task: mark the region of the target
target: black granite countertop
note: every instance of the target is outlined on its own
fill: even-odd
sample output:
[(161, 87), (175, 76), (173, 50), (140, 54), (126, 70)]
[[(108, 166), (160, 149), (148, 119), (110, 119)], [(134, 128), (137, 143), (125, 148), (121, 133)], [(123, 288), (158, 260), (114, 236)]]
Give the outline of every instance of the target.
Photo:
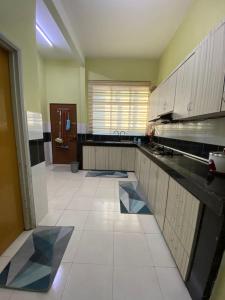
[(208, 172), (208, 165), (191, 158), (187, 157), (183, 155), (163, 156), (154, 154), (151, 152), (151, 148), (147, 145), (142, 145), (138, 148), (160, 167), (192, 194), (212, 210), (219, 216), (224, 215), (225, 195), (225, 176), (219, 175), (214, 175)]
[(164, 156), (155, 154), (151, 151), (151, 147), (148, 145), (139, 145), (130, 141), (121, 142), (117, 141), (86, 141), (82, 143), (82, 145), (97, 146), (127, 147), (137, 147), (147, 156), (187, 190), (197, 198), (204, 204), (210, 208), (213, 212), (219, 216), (225, 215), (225, 176), (219, 175), (213, 175), (208, 172), (208, 165), (204, 163), (188, 157), (182, 154), (170, 156)]
[(132, 141), (128, 140), (115, 141), (99, 141), (91, 140), (87, 140), (83, 142), (82, 141), (82, 145), (87, 146), (102, 146), (119, 147), (137, 147), (137, 144)]

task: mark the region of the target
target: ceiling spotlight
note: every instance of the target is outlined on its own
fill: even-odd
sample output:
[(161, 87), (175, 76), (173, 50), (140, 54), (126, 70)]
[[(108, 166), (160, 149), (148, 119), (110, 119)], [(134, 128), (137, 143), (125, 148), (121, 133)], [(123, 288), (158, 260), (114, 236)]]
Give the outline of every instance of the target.
[(52, 43), (43, 31), (37, 23), (36, 25), (36, 29), (42, 36), (51, 47), (53, 47), (53, 44)]

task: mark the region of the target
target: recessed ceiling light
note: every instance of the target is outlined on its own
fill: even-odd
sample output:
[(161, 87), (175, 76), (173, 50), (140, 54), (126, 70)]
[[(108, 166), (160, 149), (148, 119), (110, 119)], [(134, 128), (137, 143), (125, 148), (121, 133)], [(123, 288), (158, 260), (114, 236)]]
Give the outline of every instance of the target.
[(42, 36), (51, 47), (53, 47), (53, 44), (52, 43), (43, 31), (38, 24), (36, 24), (36, 28), (37, 30)]

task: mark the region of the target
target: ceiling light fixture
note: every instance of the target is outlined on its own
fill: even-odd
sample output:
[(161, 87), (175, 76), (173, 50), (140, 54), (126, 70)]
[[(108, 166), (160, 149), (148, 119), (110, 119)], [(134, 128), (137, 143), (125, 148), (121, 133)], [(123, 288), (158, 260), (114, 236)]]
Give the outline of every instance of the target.
[(51, 47), (53, 47), (53, 44), (52, 43), (46, 35), (42, 30), (38, 24), (36, 24), (36, 28), (37, 30), (42, 36)]

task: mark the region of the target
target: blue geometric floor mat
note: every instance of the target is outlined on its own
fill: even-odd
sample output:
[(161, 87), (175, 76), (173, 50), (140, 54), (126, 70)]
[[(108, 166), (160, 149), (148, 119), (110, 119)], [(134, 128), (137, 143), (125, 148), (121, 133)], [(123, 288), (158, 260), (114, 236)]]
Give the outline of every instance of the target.
[(137, 182), (135, 181), (119, 181), (119, 187), (120, 207), (121, 213), (134, 214), (152, 214), (147, 205), (146, 204), (146, 200)]
[(0, 275), (0, 287), (5, 288), (39, 292), (47, 292), (52, 284), (56, 274), (64, 253), (74, 229), (74, 227), (48, 226), (40, 226), (35, 229), (15, 255), (10, 261)]
[(89, 171), (88, 173), (87, 171), (86, 177), (100, 177), (117, 178), (128, 178), (128, 176), (127, 172), (123, 171)]

